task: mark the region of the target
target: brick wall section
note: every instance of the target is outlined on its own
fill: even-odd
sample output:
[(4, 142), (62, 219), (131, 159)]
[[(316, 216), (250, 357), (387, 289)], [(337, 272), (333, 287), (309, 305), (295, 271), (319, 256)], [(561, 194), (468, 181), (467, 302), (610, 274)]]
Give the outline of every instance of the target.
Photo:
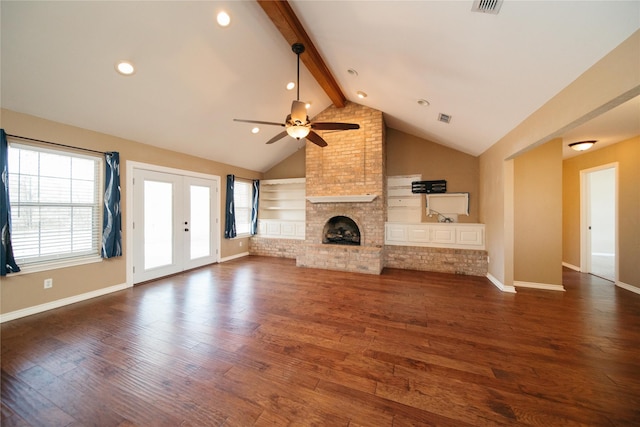
[[(321, 136), (327, 141), (328, 146), (322, 148), (310, 143), (306, 145), (306, 196), (340, 196), (374, 194), (379, 196), (370, 203), (306, 203), (306, 218), (305, 243), (297, 259), (297, 265), (300, 266), (378, 274), (382, 271), (384, 256), (384, 223), (386, 216), (386, 204), (385, 127), (381, 112), (355, 103), (349, 103), (341, 109), (331, 106), (315, 117), (313, 121), (358, 123), (361, 129), (337, 132), (320, 132)], [(322, 245), (323, 227), (330, 218), (341, 215), (349, 217), (355, 221), (361, 233), (361, 246), (335, 245)]]
[(386, 246), (385, 251), (384, 267), (392, 268), (460, 274), (479, 276), (486, 276), (488, 269), (487, 252), (483, 250), (470, 250), (422, 247), (398, 246)]
[(249, 253), (252, 255), (266, 256), (296, 259), (301, 250), (304, 241), (297, 239), (287, 239), (263, 238), (256, 236), (254, 236), (249, 239)]

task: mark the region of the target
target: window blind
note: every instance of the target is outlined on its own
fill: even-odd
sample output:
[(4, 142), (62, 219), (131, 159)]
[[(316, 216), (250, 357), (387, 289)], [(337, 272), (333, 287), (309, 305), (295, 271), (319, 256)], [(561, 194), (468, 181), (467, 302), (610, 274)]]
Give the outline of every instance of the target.
[(98, 254), (101, 231), (101, 193), (100, 189), (102, 162), (101, 158), (92, 156), (22, 144), (10, 143), (8, 163), (12, 229), (12, 241), (15, 258), (20, 265)]

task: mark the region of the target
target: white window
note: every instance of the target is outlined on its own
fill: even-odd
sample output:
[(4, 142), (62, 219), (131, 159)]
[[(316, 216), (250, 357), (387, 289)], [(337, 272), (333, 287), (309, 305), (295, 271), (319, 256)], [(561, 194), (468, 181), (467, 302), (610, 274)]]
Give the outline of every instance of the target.
[(8, 155), (9, 189), (10, 195), (12, 230), (12, 248), (18, 265), (23, 266), (32, 264), (90, 256), (99, 257), (101, 233), (101, 192), (102, 158), (95, 156), (77, 154), (65, 151), (20, 144), (9, 143)]
[(249, 181), (236, 179), (234, 185), (234, 200), (235, 210), (236, 232), (238, 236), (250, 234), (251, 226), (252, 196), (252, 183)]

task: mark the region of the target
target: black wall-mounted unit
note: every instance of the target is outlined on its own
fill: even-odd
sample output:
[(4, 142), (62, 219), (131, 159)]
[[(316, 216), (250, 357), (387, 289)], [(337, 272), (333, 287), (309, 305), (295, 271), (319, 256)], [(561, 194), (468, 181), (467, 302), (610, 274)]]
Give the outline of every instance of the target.
[(412, 193), (426, 194), (435, 193), (446, 193), (446, 180), (437, 180), (433, 181), (416, 181), (412, 182)]

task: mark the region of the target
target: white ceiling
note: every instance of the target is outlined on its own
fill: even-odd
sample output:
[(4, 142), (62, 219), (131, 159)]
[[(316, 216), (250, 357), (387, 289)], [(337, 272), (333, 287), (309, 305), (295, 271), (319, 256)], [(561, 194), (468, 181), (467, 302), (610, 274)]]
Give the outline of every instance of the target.
[[(1, 37), (2, 107), (148, 144), (263, 172), (302, 146), (290, 137), (268, 146), (263, 143), (283, 129), (264, 125), (258, 135), (251, 134), (251, 125), (231, 121), (236, 118), (283, 122), (296, 92), (285, 90), (285, 84), (296, 77), (296, 56), (256, 2), (155, 1), (127, 2), (1, 1)], [(640, 27), (640, 1), (505, 1), (498, 16), (471, 12), (472, 1), (291, 1), (292, 6), (348, 99), (383, 111), (387, 126), (478, 156)], [(301, 100), (312, 101), (311, 117), (330, 105), (329, 99), (303, 66), (301, 73)], [(619, 142), (609, 124), (617, 119), (610, 117), (569, 132), (566, 137)], [(639, 135), (638, 102), (625, 110), (625, 135)], [(132, 60), (138, 71), (128, 78), (115, 74), (114, 63), (120, 59)], [(227, 9), (233, 22), (225, 29), (215, 25), (215, 13)], [(436, 121), (439, 112), (453, 116), (450, 125)], [(359, 89), (369, 94), (363, 101), (354, 96)], [(430, 102), (428, 108), (416, 104), (422, 98)], [(358, 71), (357, 78), (347, 72), (348, 68)]]

